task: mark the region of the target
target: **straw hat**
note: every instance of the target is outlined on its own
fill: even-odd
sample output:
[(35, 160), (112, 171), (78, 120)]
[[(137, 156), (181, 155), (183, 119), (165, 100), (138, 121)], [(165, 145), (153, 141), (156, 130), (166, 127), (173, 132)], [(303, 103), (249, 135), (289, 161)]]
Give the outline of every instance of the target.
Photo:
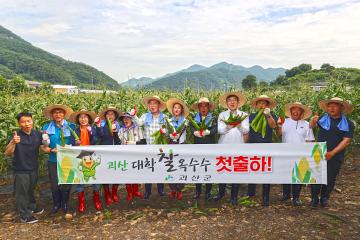
[(323, 111), (327, 112), (327, 105), (330, 103), (337, 103), (343, 106), (343, 113), (348, 114), (349, 114), (353, 111), (353, 107), (350, 103), (346, 101), (341, 98), (337, 97), (334, 97), (328, 100), (323, 100), (319, 102), (319, 105), (320, 107)]
[(64, 111), (65, 113), (65, 118), (68, 118), (73, 112), (73, 110), (69, 107), (65, 105), (59, 104), (55, 104), (46, 107), (43, 112), (46, 118), (52, 119), (52, 112), (56, 109), (60, 109)]
[(165, 102), (162, 101), (159, 96), (153, 95), (155, 96), (149, 96), (144, 98), (142, 102), (143, 102), (143, 104), (147, 109), (149, 102), (149, 101), (154, 100), (158, 101), (160, 105), (159, 107), (160, 111), (164, 111), (166, 109), (166, 105)]
[(99, 114), (99, 116), (103, 119), (105, 119), (105, 116), (108, 111), (112, 111), (116, 113), (117, 114), (117, 118), (118, 117), (122, 114), (121, 111), (116, 108), (112, 106), (110, 106), (102, 110)]
[(301, 119), (303, 119), (303, 120), (308, 118), (312, 115), (312, 111), (311, 110), (308, 106), (304, 105), (299, 102), (295, 102), (293, 103), (289, 103), (285, 105), (285, 114), (287, 117), (291, 117), (291, 108), (296, 107), (298, 107), (303, 110), (303, 115), (302, 113)]
[(94, 121), (97, 116), (95, 112), (89, 111), (85, 109), (81, 109), (80, 111), (75, 112), (71, 114), (69, 118), (70, 122), (76, 123), (74, 122), (78, 123), (78, 116), (82, 114), (85, 114), (89, 116), (90, 123), (94, 122)]
[(170, 98), (166, 103), (167, 108), (170, 114), (172, 114), (173, 106), (176, 104), (180, 104), (182, 106), (183, 110), (184, 117), (187, 117), (189, 114), (189, 110), (187, 106), (182, 100), (175, 98)]
[(277, 104), (277, 102), (273, 99), (269, 97), (266, 95), (260, 95), (260, 96), (256, 98), (251, 100), (250, 104), (255, 108), (256, 108), (256, 103), (261, 100), (265, 100), (265, 101), (269, 102), (269, 108), (275, 108)]
[(212, 110), (216, 107), (215, 106), (214, 103), (210, 102), (208, 98), (204, 97), (201, 97), (198, 101), (191, 105), (191, 108), (194, 110), (199, 111), (199, 107), (197, 106), (201, 103), (209, 103), (209, 109)]
[(246, 102), (246, 97), (240, 92), (228, 92), (220, 96), (219, 101), (220, 106), (227, 108), (227, 104), (226, 101), (228, 97), (232, 96), (236, 96), (238, 98), (239, 104), (239, 108), (245, 104)]

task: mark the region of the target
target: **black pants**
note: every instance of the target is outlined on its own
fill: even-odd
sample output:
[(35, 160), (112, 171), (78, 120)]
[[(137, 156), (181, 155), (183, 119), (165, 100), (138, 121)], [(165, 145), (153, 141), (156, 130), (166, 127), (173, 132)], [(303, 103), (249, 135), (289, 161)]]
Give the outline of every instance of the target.
[[(163, 193), (164, 191), (164, 184), (158, 183), (157, 186), (158, 193)], [(152, 184), (145, 184), (145, 190), (147, 193), (151, 193), (152, 191)]]
[[(256, 184), (248, 184), (248, 196), (255, 196), (256, 192)], [(262, 196), (268, 198), (269, 198), (270, 190), (270, 184), (263, 184), (262, 187), (263, 185), (263, 189)]]
[(30, 171), (32, 172), (22, 173), (14, 173), (14, 186), (15, 190), (16, 206), (17, 210), (22, 218), (24, 218), (32, 216), (32, 211), (36, 209), (36, 202), (34, 196), (34, 190), (36, 186), (37, 178), (37, 171)]
[(283, 184), (283, 196), (288, 196), (289, 198), (291, 193), (293, 199), (298, 199), (300, 196), (300, 194), (302, 186), (301, 184)]
[[(235, 199), (237, 198), (240, 186), (240, 184), (231, 184), (231, 199)], [(223, 196), (225, 195), (226, 191), (226, 185), (228, 184), (219, 184), (218, 187), (219, 191), (218, 192), (218, 196), (224, 197)]]
[[(205, 194), (209, 194), (207, 195), (211, 194), (212, 186), (212, 184), (205, 184)], [(196, 188), (196, 192), (200, 194), (201, 194), (202, 190), (202, 184), (195, 184)]]
[(321, 198), (330, 198), (330, 195), (335, 186), (336, 178), (341, 168), (342, 163), (343, 161), (343, 157), (335, 157), (327, 161), (327, 185), (316, 184), (312, 185), (311, 186), (311, 194), (313, 198), (318, 198), (319, 194)]

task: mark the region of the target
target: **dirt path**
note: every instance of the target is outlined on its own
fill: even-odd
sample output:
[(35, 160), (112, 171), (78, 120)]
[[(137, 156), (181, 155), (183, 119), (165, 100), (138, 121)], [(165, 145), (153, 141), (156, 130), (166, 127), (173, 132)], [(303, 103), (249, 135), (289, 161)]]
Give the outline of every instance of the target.
[[(240, 239), (359, 239), (360, 229), (360, 188), (358, 182), (360, 178), (360, 149), (356, 149), (352, 155), (344, 164), (334, 192), (328, 209), (313, 209), (309, 208), (310, 196), (309, 188), (304, 188), (302, 192), (303, 207), (293, 207), (289, 204), (281, 204), (279, 200), (281, 192), (280, 186), (274, 185), (271, 190), (271, 206), (267, 208), (261, 207), (259, 197), (249, 201), (244, 201), (234, 208), (228, 204), (228, 196), (220, 203), (206, 203), (202, 200), (197, 203), (192, 200), (193, 186), (187, 186), (184, 197), (181, 202), (158, 197), (155, 192), (150, 201), (136, 200), (130, 204), (126, 202), (125, 189), (119, 190), (121, 198), (120, 203), (96, 214), (92, 206), (90, 188), (88, 191), (87, 210), (85, 214), (81, 215), (75, 213), (72, 219), (66, 220), (62, 214), (51, 216), (45, 213), (39, 217), (39, 223), (31, 225), (19, 223), (14, 210), (14, 197), (10, 194), (0, 194), (0, 239), (23, 239), (30, 236), (34, 239), (118, 239)], [(51, 205), (51, 200), (48, 196), (39, 203), (49, 212)], [(243, 185), (239, 194), (244, 194), (247, 186)], [(76, 207), (76, 196), (72, 200), (72, 205)], [(41, 184), (40, 189), (47, 189), (46, 184)], [(256, 192), (258, 196), (261, 192), (261, 186)]]

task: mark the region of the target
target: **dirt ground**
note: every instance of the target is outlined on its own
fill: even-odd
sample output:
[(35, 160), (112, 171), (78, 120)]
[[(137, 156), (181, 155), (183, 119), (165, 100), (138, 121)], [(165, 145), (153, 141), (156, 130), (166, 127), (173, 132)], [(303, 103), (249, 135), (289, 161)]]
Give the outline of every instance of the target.
[[(65, 219), (62, 213), (52, 216), (48, 214), (51, 208), (51, 198), (48, 191), (48, 183), (42, 183), (39, 187), (40, 196), (38, 202), (47, 211), (39, 217), (39, 222), (35, 224), (28, 224), (20, 223), (14, 208), (14, 194), (0, 194), (0, 239), (22, 239), (30, 237), (34, 239), (157, 239), (360, 239), (360, 188), (357, 181), (360, 177), (360, 149), (355, 149), (343, 166), (330, 202), (330, 207), (313, 209), (309, 206), (310, 198), (310, 188), (304, 187), (302, 191), (303, 206), (294, 207), (289, 204), (280, 204), (281, 186), (273, 185), (271, 191), (271, 206), (266, 208), (261, 206), (261, 186), (257, 191), (257, 197), (250, 199), (241, 198), (238, 205), (234, 207), (229, 204), (229, 192), (220, 203), (211, 202), (206, 204), (202, 199), (197, 202), (192, 199), (194, 187), (190, 185), (186, 187), (183, 201), (171, 200), (166, 197), (160, 198), (154, 189), (150, 202), (138, 199), (130, 203), (126, 202), (126, 192), (124, 188), (118, 190), (121, 200), (117, 205), (113, 205), (100, 212), (96, 213), (93, 207), (91, 199), (91, 188), (87, 189), (87, 209), (85, 214), (74, 213), (72, 219)], [(76, 209), (77, 201), (76, 194), (74, 194), (71, 201), (72, 208)], [(243, 185), (240, 190), (240, 195), (245, 194), (247, 185)], [(213, 194), (217, 192), (217, 187), (213, 187)]]

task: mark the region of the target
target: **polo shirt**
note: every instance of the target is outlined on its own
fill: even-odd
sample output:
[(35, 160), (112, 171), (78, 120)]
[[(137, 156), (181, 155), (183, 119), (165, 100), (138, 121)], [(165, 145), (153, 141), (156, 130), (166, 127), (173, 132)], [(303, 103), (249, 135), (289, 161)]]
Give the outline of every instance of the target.
[[(326, 142), (327, 144), (327, 150), (330, 151), (334, 149), (343, 139), (344, 137), (349, 138), (353, 138), (354, 130), (355, 127), (353, 122), (351, 121), (347, 118), (347, 120), (349, 124), (349, 131), (343, 131), (339, 130), (337, 126), (341, 120), (341, 118), (335, 119), (334, 119), (330, 117), (330, 129), (328, 130), (323, 129), (318, 123), (319, 128), (318, 137), (318, 142)], [(334, 158), (339, 158), (343, 159), (345, 152), (345, 148), (344, 150), (335, 155)]]
[[(42, 145), (42, 136), (40, 132), (33, 129), (29, 134), (27, 134), (21, 130), (17, 130), (17, 135), (20, 136), (20, 143), (16, 144), (13, 156), (12, 167), (14, 172), (24, 172), (37, 171), (38, 167), (38, 163), (39, 149), (40, 145)], [(12, 140), (13, 136), (11, 136), (7, 143), (8, 144)]]

